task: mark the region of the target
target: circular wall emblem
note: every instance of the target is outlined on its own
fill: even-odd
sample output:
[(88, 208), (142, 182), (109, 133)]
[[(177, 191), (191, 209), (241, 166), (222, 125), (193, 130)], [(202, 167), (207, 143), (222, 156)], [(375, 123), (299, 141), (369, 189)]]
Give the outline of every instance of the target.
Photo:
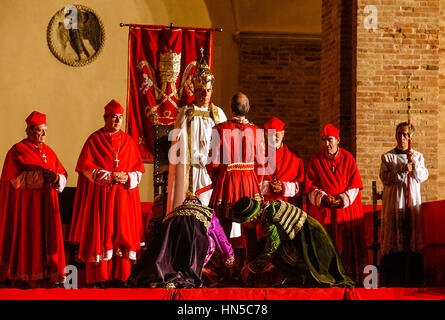
[(70, 5), (61, 9), (53, 16), (48, 25), (47, 32), (47, 40), (49, 48), (52, 53), (57, 59), (66, 64), (72, 66), (83, 66), (93, 61), (99, 54), (103, 46), (105, 38), (104, 28), (102, 22), (93, 10), (82, 5)]

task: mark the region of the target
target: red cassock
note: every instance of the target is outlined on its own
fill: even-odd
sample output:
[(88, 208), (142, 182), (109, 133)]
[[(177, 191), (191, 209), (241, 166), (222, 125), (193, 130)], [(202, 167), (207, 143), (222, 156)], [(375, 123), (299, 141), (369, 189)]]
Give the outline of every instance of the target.
[[(345, 208), (332, 210), (328, 208), (323, 208), (315, 206), (309, 202), (309, 214), (316, 219), (322, 224), (332, 237), (335, 229), (335, 239), (333, 239), (349, 274), (357, 281), (363, 273), (363, 269), (367, 253), (366, 248), (364, 234), (363, 215), (360, 190), (353, 203), (349, 206)], [(350, 189), (363, 189), (361, 178), (355, 161), (351, 153), (339, 147), (339, 152), (333, 160), (329, 159), (323, 151), (316, 153), (311, 159), (308, 165), (305, 181), (305, 195), (316, 189), (320, 189), (329, 195), (335, 196)], [(336, 216), (336, 223), (331, 225), (331, 219), (334, 212)], [(334, 173), (332, 168), (335, 168)]]
[[(303, 182), (304, 178), (304, 166), (302, 158), (298, 157), (296, 153), (285, 144), (283, 143), (281, 148), (275, 150), (276, 156), (275, 170), (273, 173), (269, 173), (272, 167), (268, 166), (265, 168), (269, 174), (264, 176), (263, 183), (267, 181), (272, 182), (275, 178), (281, 182), (293, 182), (291, 183)], [(285, 185), (283, 183), (283, 190), (280, 194), (275, 194), (270, 192), (270, 187), (268, 194), (264, 195), (264, 200), (267, 201), (279, 200), (283, 200), (287, 202), (292, 201), (292, 199), (284, 196), (286, 192)]]
[[(125, 185), (120, 184), (102, 185), (90, 181), (82, 172), (97, 170), (132, 172), (138, 171), (144, 173), (144, 168), (141, 156), (137, 146), (129, 135), (122, 131), (117, 132), (111, 136), (103, 128), (90, 135), (82, 150), (75, 170), (79, 173), (69, 240), (73, 243), (79, 243), (79, 257), (82, 261), (87, 262), (87, 283), (109, 280), (116, 278), (125, 281), (129, 275), (130, 261), (134, 261), (139, 250), (143, 235), (141, 207), (138, 187), (130, 189)], [(118, 168), (114, 168), (115, 154), (118, 154)], [(93, 270), (89, 276), (89, 268), (96, 267), (101, 270)], [(120, 263), (124, 266), (114, 266)], [(118, 271), (119, 267), (124, 270)]]
[(0, 278), (29, 281), (48, 279), (53, 282), (61, 281), (64, 275), (65, 261), (64, 245), (57, 190), (53, 186), (45, 185), (40, 188), (15, 188), (10, 181), (26, 171), (39, 171), (47, 169), (67, 177), (67, 173), (58, 159), (55, 153), (50, 147), (43, 143), (37, 148), (30, 140), (24, 139), (12, 147), (7, 154), (4, 164), (1, 179), (0, 204), (0, 262), (1, 270)]
[(258, 161), (257, 156), (264, 153), (257, 153), (257, 149), (262, 144), (257, 142), (256, 138), (262, 139), (262, 130), (249, 122), (243, 123), (231, 120), (219, 124), (214, 127), (219, 135), (219, 141), (212, 136), (212, 150), (210, 156), (213, 162), (206, 166), (212, 180), (213, 190), (209, 206), (215, 209), (218, 217), (226, 218), (230, 218), (232, 205), (238, 200), (243, 197), (248, 197), (262, 201), (261, 191), (257, 174), (258, 167), (263, 165), (263, 161)]

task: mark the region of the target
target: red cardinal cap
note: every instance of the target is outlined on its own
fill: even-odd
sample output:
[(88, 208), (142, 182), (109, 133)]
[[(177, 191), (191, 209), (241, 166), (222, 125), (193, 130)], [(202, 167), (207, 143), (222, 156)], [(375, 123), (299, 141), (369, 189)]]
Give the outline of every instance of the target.
[(30, 127), (42, 124), (46, 124), (46, 115), (41, 113), (37, 111), (33, 111), (25, 120), (28, 128), (29, 127)]
[(104, 107), (105, 111), (105, 115), (114, 114), (122, 114), (124, 113), (124, 109), (123, 108), (117, 101), (113, 99)]
[(285, 130), (284, 129), (285, 124), (279, 119), (275, 117), (272, 117), (264, 126), (265, 130), (269, 130), (273, 129), (278, 132), (281, 131)]
[(339, 138), (339, 133), (340, 133), (339, 129), (338, 129), (331, 124), (327, 124), (323, 129), (321, 136), (332, 136), (338, 138)]

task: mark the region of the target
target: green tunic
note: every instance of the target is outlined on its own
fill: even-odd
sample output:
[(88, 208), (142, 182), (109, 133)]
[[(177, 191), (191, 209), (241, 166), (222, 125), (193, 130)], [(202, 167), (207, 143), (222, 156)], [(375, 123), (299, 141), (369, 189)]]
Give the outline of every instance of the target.
[[(249, 264), (250, 270), (257, 274), (265, 271), (270, 264), (273, 258), (279, 257), (282, 262), (291, 267), (297, 272), (303, 270), (309, 271), (313, 278), (320, 284), (330, 286), (336, 286), (351, 287), (356, 284), (346, 274), (338, 253), (329, 236), (320, 223), (298, 208), (286, 202), (277, 199), (264, 209), (262, 216), (262, 222), (266, 238), (266, 243), (264, 251)], [(292, 228), (288, 227), (292, 224)]]

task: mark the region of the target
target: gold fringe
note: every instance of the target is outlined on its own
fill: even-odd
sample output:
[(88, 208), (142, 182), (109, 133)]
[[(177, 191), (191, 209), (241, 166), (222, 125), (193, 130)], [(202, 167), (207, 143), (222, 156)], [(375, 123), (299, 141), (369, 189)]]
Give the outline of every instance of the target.
[(213, 213), (213, 209), (207, 209), (202, 206), (195, 204), (190, 203), (190, 204), (181, 205), (167, 215), (163, 220), (164, 222), (176, 216), (193, 216), (204, 224), (205, 227), (208, 231)]

